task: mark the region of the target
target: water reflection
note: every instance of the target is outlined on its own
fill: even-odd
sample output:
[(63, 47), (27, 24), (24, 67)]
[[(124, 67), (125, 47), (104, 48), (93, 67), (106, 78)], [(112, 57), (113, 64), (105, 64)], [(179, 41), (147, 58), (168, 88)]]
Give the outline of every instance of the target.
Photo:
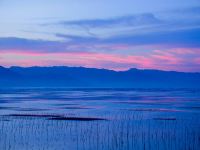
[(26, 89), (22, 90), (1, 90), (0, 93), (0, 149), (5, 150), (64, 150), (68, 149), (73, 150), (144, 150), (198, 150), (200, 146), (200, 119), (199, 104), (200, 92), (197, 90), (193, 91), (179, 90), (130, 90), (91, 90), (87, 89), (83, 90), (65, 90), (67, 89), (57, 90)]

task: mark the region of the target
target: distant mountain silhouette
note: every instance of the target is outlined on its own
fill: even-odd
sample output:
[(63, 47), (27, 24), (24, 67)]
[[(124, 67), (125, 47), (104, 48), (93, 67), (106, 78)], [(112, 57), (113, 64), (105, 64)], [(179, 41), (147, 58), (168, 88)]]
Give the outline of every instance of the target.
[(146, 70), (132, 69), (125, 71), (115, 71), (103, 69), (90, 68), (78, 67), (66, 67), (62, 66), (58, 67), (29, 67), (25, 68), (21, 67), (15, 67), (5, 68), (0, 66), (0, 87), (61, 87), (95, 87), (99, 88), (103, 87), (120, 88), (200, 88), (200, 73), (186, 73), (170, 71), (150, 70)]

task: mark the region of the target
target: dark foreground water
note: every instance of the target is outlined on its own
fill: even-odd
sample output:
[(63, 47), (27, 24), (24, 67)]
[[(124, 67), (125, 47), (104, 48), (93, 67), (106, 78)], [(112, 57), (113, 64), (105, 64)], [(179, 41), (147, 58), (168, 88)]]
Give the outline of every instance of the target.
[(0, 89), (0, 150), (200, 150), (200, 90), (194, 89), (190, 90), (184, 89), (166, 90), (156, 89), (149, 89), (144, 90), (140, 89), (52, 89), (46, 89), (42, 88), (38, 89)]

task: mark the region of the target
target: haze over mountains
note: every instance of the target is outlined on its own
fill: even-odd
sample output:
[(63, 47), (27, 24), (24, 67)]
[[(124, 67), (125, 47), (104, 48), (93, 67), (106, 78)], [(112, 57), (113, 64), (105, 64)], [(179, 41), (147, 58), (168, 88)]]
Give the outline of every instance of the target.
[(67, 67), (62, 66), (58, 67), (29, 67), (25, 68), (21, 67), (12, 67), (8, 68), (0, 67), (0, 88), (7, 87), (5, 88), (12, 87), (88, 87), (105, 88), (109, 87), (110, 88), (200, 88), (200, 73), (186, 73), (170, 71), (150, 70), (146, 70), (132, 69), (125, 71), (117, 71), (102, 69), (91, 68), (77, 67)]

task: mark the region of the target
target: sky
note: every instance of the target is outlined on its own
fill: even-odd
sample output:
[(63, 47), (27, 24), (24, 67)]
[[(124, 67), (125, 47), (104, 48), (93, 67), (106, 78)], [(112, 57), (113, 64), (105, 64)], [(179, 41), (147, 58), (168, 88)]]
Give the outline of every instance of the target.
[(0, 0), (0, 65), (5, 67), (16, 66), (21, 66), (25, 67), (32, 66), (78, 66), (116, 70), (127, 70), (131, 68), (168, 70), (172, 71), (195, 72), (200, 72), (200, 0), (153, 0), (149, 1), (145, 0), (54, 0)]

